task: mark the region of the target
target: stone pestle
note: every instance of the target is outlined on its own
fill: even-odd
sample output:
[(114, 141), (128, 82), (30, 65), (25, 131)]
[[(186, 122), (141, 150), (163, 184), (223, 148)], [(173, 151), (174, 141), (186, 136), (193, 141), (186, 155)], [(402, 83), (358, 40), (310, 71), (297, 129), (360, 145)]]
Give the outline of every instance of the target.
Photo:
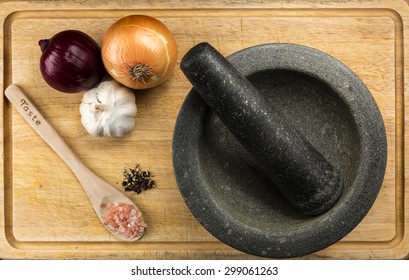
[(242, 145), (260, 165), (275, 185), (291, 204), (307, 215), (318, 215), (331, 208), (338, 200), (342, 192), (342, 182), (339, 172), (308, 141), (277, 112), (273, 110), (262, 94), (226, 59), (208, 43), (201, 43), (189, 50), (181, 61), (181, 69), (195, 89)]

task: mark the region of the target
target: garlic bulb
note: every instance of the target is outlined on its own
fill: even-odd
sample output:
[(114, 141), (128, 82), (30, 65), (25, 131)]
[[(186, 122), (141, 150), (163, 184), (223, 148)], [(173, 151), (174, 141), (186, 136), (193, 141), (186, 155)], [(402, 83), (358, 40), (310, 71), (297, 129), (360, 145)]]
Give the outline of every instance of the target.
[(84, 93), (82, 101), (80, 106), (81, 122), (85, 129), (93, 136), (123, 136), (132, 130), (135, 125), (135, 120), (137, 109), (135, 102), (135, 96), (132, 90), (123, 86), (114, 80), (101, 82), (98, 87), (91, 89)]

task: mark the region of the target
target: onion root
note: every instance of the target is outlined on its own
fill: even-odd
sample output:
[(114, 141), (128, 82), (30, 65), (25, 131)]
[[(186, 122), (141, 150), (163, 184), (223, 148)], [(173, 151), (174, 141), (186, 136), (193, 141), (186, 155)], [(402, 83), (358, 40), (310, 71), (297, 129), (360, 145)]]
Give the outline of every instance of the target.
[(127, 74), (133, 81), (137, 81), (142, 83), (145, 84), (147, 79), (149, 79), (152, 75), (153, 77), (153, 72), (152, 67), (146, 64), (136, 63), (138, 64), (132, 65), (134, 66), (126, 64), (125, 66), (127, 70)]

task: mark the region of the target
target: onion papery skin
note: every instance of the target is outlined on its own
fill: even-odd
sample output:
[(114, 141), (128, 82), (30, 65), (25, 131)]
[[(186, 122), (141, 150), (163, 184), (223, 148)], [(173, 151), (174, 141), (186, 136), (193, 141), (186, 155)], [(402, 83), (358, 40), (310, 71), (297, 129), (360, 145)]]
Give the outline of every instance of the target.
[[(113, 24), (106, 32), (102, 41), (101, 50), (104, 65), (108, 73), (118, 82), (132, 89), (143, 89), (155, 87), (168, 79), (176, 65), (177, 57), (177, 45), (171, 32), (163, 23), (156, 19), (145, 15), (131, 15), (120, 19)], [(150, 69), (148, 77), (141, 79), (136, 79), (129, 72), (136, 64)]]
[(76, 30), (67, 30), (56, 34), (50, 39), (39, 40), (42, 53), (40, 60), (40, 70), (43, 77), (49, 86), (61, 92), (68, 93), (76, 93), (85, 91), (94, 87), (100, 83), (106, 72), (102, 62), (101, 53), (99, 46), (91, 37), (83, 32)]

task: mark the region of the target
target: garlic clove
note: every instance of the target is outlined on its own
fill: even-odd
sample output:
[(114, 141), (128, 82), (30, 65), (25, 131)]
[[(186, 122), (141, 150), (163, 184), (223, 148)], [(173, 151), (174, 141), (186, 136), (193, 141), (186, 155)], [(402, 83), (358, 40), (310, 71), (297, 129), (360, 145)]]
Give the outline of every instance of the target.
[(137, 112), (137, 107), (135, 101), (135, 96), (132, 90), (123, 86), (114, 80), (110, 80), (101, 83), (98, 87), (85, 92), (80, 106), (81, 122), (85, 129), (93, 136), (113, 136), (122, 137), (131, 131), (135, 125), (135, 119)]

